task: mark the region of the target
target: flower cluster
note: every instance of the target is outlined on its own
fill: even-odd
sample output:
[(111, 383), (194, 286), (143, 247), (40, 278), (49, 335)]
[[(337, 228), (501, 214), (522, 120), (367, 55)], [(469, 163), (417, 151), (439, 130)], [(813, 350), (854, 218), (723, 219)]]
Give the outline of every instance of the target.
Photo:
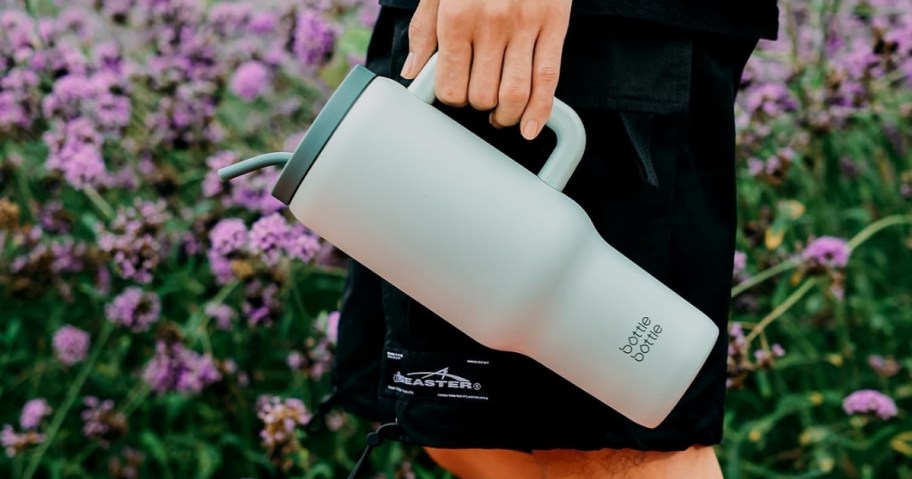
[(902, 368), (897, 360), (891, 357), (886, 358), (882, 356), (873, 354), (868, 356), (867, 362), (875, 373), (882, 377), (891, 377), (896, 375), (899, 371)]
[(201, 355), (185, 347), (182, 343), (159, 340), (156, 344), (154, 356), (143, 372), (143, 378), (156, 393), (161, 394), (174, 391), (184, 393), (198, 394), (207, 386), (221, 379), (221, 374), (210, 355)]
[(165, 230), (164, 225), (169, 218), (164, 201), (147, 202), (136, 199), (131, 207), (121, 208), (108, 228), (98, 234), (98, 244), (100, 249), (111, 257), (118, 273), (123, 278), (142, 283), (148, 283), (152, 281), (154, 271), (168, 251), (169, 246), (174, 241)]
[(329, 370), (335, 349), (335, 345), (338, 337), (338, 324), (340, 316), (340, 311), (333, 311), (326, 315), (321, 315), (314, 324), (316, 335), (307, 338), (304, 343), (305, 352), (293, 351), (287, 356), (286, 361), (289, 367), (294, 371), (302, 372), (307, 375), (313, 380), (318, 380)]
[(45, 441), (45, 435), (36, 431), (44, 419), (52, 413), (52, 409), (44, 398), (37, 398), (29, 401), (25, 404), (21, 412), (19, 422), (23, 432), (18, 432), (9, 424), (3, 425), (0, 435), (0, 444), (8, 457), (13, 457), (30, 447), (40, 444)]
[(291, 463), (288, 457), (300, 449), (300, 445), (296, 436), (296, 427), (305, 425), (310, 421), (311, 415), (301, 400), (294, 398), (282, 399), (276, 396), (262, 397), (258, 400), (257, 416), (263, 423), (263, 428), (260, 432), (260, 437), (272, 460), (281, 466), (289, 467)]
[[(822, 134), (849, 129), (854, 119), (873, 113), (878, 114), (893, 106), (890, 92), (912, 85), (912, 24), (912, 16), (903, 0), (877, 0), (868, 2), (850, 1), (838, 15), (814, 15), (811, 3), (803, 2), (783, 7), (780, 36), (792, 41), (762, 42), (759, 54), (749, 62), (742, 78), (742, 92), (737, 103), (740, 157), (747, 159), (750, 172), (761, 180), (779, 186), (788, 172), (788, 163), (778, 154), (763, 153), (787, 145), (797, 151), (805, 151), (809, 133)], [(912, 111), (912, 104), (900, 99), (899, 110)], [(896, 127), (890, 122), (885, 122), (885, 130)], [(777, 128), (777, 126), (801, 126), (797, 133), (793, 127)], [(821, 76), (822, 83), (808, 79)]]
[(307, 262), (313, 259), (322, 246), (319, 237), (299, 223), (290, 224), (280, 213), (274, 213), (256, 221), (248, 231), (243, 221), (235, 218), (223, 219), (216, 224), (209, 233), (210, 247), (208, 254), (210, 265), (219, 283), (225, 283), (235, 276), (242, 279), (251, 276), (254, 272), (254, 267), (250, 264), (250, 260), (257, 260), (268, 268), (277, 266), (282, 260), (298, 260)]
[(749, 350), (750, 346), (740, 323), (736, 322), (729, 325), (728, 334), (729, 341), (728, 345), (727, 374), (726, 387), (730, 389), (742, 388), (749, 373), (761, 369), (770, 369), (774, 364), (775, 359), (785, 356), (785, 349), (778, 343), (772, 344), (769, 349), (763, 348), (755, 350), (750, 355)]
[(128, 287), (110, 303), (105, 308), (105, 313), (108, 320), (115, 324), (129, 329), (134, 332), (140, 332), (147, 331), (152, 323), (158, 321), (161, 310), (161, 304), (158, 295), (153, 292), (146, 292), (137, 287)]
[(45, 435), (36, 431), (25, 431), (18, 434), (11, 425), (5, 424), (0, 433), (0, 444), (4, 449), (7, 456), (12, 458), (23, 451), (32, 446), (43, 443), (45, 439)]
[(139, 468), (145, 460), (145, 455), (141, 452), (129, 447), (125, 447), (121, 452), (121, 457), (111, 457), (108, 463), (108, 474), (111, 479), (136, 479), (139, 475)]
[(27, 402), (24, 406), (20, 416), (20, 426), (24, 429), (37, 429), (44, 418), (50, 415), (53, 410), (52, 409), (44, 398), (36, 398)]
[(48, 236), (40, 226), (32, 225), (24, 225), (13, 229), (12, 234), (5, 237), (9, 240), (15, 255), (9, 263), (0, 265), (0, 271), (10, 274), (9, 283), (10, 289), (13, 294), (28, 298), (36, 298), (45, 292), (49, 286), (56, 286), (59, 293), (66, 299), (70, 299), (71, 292), (67, 284), (63, 280), (68, 279), (83, 271), (89, 263), (94, 263), (88, 246), (69, 237), (58, 237)]
[(849, 260), (850, 250), (845, 239), (829, 236), (823, 236), (812, 240), (801, 253), (802, 269), (811, 273), (819, 273), (828, 275), (831, 281), (829, 290), (833, 297), (839, 300), (844, 299), (844, 283), (845, 279), (844, 270)]
[(808, 263), (811, 268), (823, 268), (840, 269), (845, 267), (848, 262), (850, 252), (845, 239), (828, 236), (824, 236), (813, 240), (802, 252), (802, 258)]
[(878, 391), (869, 389), (862, 389), (854, 392), (845, 397), (842, 404), (842, 407), (846, 414), (852, 415), (872, 413), (884, 420), (888, 419), (897, 415), (898, 411), (895, 403), (892, 398)]
[(81, 414), (83, 421), (82, 434), (88, 439), (97, 440), (105, 448), (109, 447), (111, 440), (118, 438), (127, 432), (127, 422), (126, 417), (122, 412), (116, 411), (114, 402), (110, 399), (102, 400), (94, 396), (87, 396), (82, 400), (85, 407)]
[(88, 333), (72, 325), (65, 325), (56, 331), (51, 342), (57, 358), (63, 365), (71, 366), (82, 361), (86, 356), (90, 343), (90, 338)]
[(292, 47), (297, 60), (309, 67), (318, 66), (324, 63), (327, 57), (332, 51), (337, 32), (333, 25), (327, 22), (326, 17), (312, 10), (302, 10), (296, 18), (296, 27), (292, 43)]
[(215, 321), (217, 327), (222, 330), (228, 330), (232, 329), (233, 323), (237, 315), (236, 311), (229, 306), (224, 304), (210, 304), (212, 303), (206, 305), (204, 312), (210, 318)]
[(279, 288), (277, 284), (273, 282), (266, 282), (259, 280), (253, 280), (245, 285), (244, 290), (244, 300), (242, 304), (242, 312), (250, 326), (268, 326), (273, 324), (274, 320), (282, 310), (282, 306), (278, 296), (279, 292)]
[(40, 95), (38, 74), (35, 70), (34, 59), (36, 48), (34, 22), (25, 12), (14, 10), (0, 11), (0, 27), (4, 33), (0, 40), (0, 132), (17, 130), (28, 130), (40, 114)]

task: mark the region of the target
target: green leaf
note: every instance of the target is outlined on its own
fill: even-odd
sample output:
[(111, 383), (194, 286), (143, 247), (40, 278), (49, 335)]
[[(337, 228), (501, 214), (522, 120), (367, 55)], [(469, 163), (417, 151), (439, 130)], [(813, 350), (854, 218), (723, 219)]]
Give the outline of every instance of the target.
[(156, 435), (152, 432), (147, 430), (142, 432), (140, 436), (140, 442), (143, 446), (144, 451), (147, 453), (164, 469), (168, 469), (168, 455), (164, 445)]
[(196, 477), (199, 479), (205, 479), (212, 477), (222, 462), (222, 457), (218, 450), (213, 446), (202, 443), (198, 443), (197, 447), (199, 468)]

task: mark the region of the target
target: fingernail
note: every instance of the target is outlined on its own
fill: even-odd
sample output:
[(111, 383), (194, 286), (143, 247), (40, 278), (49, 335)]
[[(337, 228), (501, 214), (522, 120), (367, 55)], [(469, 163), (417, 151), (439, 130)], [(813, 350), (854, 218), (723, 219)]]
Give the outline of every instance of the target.
[(527, 121), (522, 129), (522, 134), (527, 140), (531, 140), (535, 138), (538, 132), (538, 126), (537, 122), (533, 121)]
[(405, 78), (409, 78), (409, 76), (414, 65), (415, 60), (415, 56), (413, 52), (409, 52), (406, 59), (400, 75)]
[(489, 114), (489, 123), (495, 128), (500, 129), (504, 128), (499, 124), (494, 120), (494, 117), (493, 112)]

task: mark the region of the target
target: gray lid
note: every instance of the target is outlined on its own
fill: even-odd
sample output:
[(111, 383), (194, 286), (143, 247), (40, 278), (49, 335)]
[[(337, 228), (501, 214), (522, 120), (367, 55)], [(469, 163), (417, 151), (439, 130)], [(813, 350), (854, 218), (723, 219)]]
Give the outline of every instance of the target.
[(356, 65), (339, 86), (315, 119), (282, 171), (272, 191), (272, 195), (285, 204), (289, 204), (297, 189), (310, 169), (317, 157), (336, 129), (361, 94), (376, 76), (373, 72), (360, 65)]

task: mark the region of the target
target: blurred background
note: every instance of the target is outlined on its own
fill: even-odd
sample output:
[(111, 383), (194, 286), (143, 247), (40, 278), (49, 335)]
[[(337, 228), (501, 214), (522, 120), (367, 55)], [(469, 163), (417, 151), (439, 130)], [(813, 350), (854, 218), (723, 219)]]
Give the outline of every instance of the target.
[[(0, 0), (0, 444), (0, 478), (346, 478), (375, 426), (337, 410), (321, 418), (324, 431), (309, 433), (303, 428), (330, 387), (328, 373), (334, 350), (339, 303), (346, 273), (344, 255), (296, 221), (270, 195), (277, 168), (223, 186), (213, 170), (262, 151), (292, 150), (330, 93), (352, 66), (362, 62), (378, 7), (374, 0)], [(744, 75), (737, 106), (739, 226), (733, 281), (725, 439), (717, 448), (727, 478), (912, 478), (912, 38), (912, 4), (907, 0), (781, 0), (781, 39), (761, 42)], [(447, 478), (420, 450), (391, 443), (373, 452), (366, 467), (374, 477)]]

